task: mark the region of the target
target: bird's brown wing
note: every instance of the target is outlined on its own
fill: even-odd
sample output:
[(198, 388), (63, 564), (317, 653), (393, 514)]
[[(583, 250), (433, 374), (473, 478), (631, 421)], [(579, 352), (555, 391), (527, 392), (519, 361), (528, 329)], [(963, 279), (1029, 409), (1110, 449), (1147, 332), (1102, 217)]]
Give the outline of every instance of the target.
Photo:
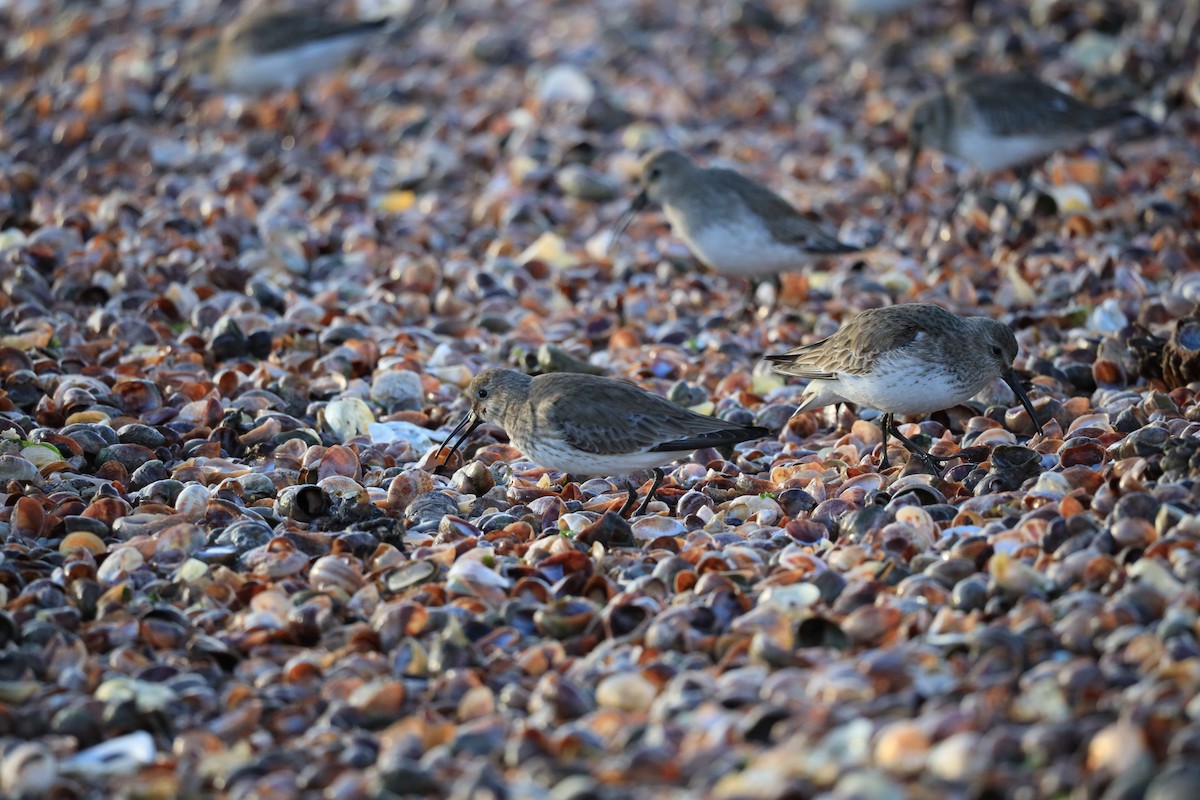
[(382, 27), (387, 23), (387, 19), (363, 20), (339, 20), (317, 15), (294, 12), (277, 12), (249, 16), (234, 24), (230, 36), (230, 43), (260, 53), (269, 53), (303, 46), (311, 43), (357, 33), (366, 33)]
[(1019, 75), (1000, 76), (994, 75), (980, 75), (964, 81), (961, 88), (969, 97), (975, 113), (985, 120), (990, 130), (999, 135), (1041, 134), (1045, 135), (1066, 134), (1088, 131), (1121, 117), (1127, 112), (1123, 109), (1098, 108), (1031, 77)]
[(531, 397), (537, 419), (543, 420), (547, 428), (559, 431), (568, 445), (582, 451), (598, 455), (616, 455), (650, 451), (671, 452), (736, 443), (768, 434), (764, 429), (746, 427), (695, 413), (632, 385), (599, 378), (594, 381), (583, 380), (589, 376), (572, 375), (572, 392), (566, 401), (546, 402), (545, 395)]
[(899, 350), (912, 343), (922, 334), (950, 323), (954, 316), (937, 306), (926, 304), (909, 304), (904, 306), (866, 310), (847, 323), (832, 336), (818, 342), (800, 346), (783, 354), (765, 356), (777, 372), (812, 379), (833, 380), (839, 373), (860, 374), (866, 372), (882, 353)]

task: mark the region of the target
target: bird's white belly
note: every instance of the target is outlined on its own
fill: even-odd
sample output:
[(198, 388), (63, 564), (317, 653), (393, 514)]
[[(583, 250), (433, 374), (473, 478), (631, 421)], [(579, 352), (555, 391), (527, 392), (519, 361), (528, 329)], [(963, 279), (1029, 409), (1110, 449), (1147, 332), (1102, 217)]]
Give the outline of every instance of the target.
[(923, 415), (960, 404), (974, 396), (982, 387), (982, 382), (961, 382), (948, 371), (915, 366), (905, 368), (896, 368), (869, 375), (855, 375), (841, 374), (836, 382), (836, 391), (850, 402), (898, 415)]
[(1042, 158), (1071, 143), (1069, 138), (1043, 134), (1037, 135), (1018, 135), (998, 136), (986, 131), (982, 125), (970, 125), (957, 132), (953, 140), (953, 154), (971, 163), (985, 172), (997, 171), (1020, 165)]
[(666, 214), (675, 232), (701, 262), (717, 272), (744, 277), (760, 277), (802, 267), (815, 257), (798, 248), (778, 242), (761, 222), (747, 215), (735, 216), (727, 220), (707, 220), (701, 225), (687, 225), (678, 212), (668, 208)]
[(223, 82), (236, 90), (255, 92), (279, 88), (293, 88), (311, 76), (338, 66), (361, 48), (363, 36), (359, 34), (338, 37), (268, 54), (256, 54), (242, 53), (230, 59), (224, 67)]
[(627, 454), (603, 455), (588, 453), (568, 446), (560, 441), (541, 437), (535, 442), (511, 440), (530, 460), (544, 467), (566, 473), (572, 476), (603, 477), (618, 476), (667, 464), (686, 455), (691, 452), (643, 452)]

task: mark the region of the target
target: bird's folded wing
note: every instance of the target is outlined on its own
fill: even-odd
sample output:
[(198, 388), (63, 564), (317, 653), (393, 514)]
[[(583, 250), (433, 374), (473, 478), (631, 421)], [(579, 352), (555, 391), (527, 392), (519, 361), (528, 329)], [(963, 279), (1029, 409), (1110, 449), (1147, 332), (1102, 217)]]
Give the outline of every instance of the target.
[(660, 409), (650, 408), (633, 412), (604, 406), (592, 407), (586, 416), (574, 415), (568, 418), (559, 417), (553, 421), (553, 426), (562, 433), (567, 444), (582, 451), (598, 455), (614, 455), (652, 451), (665, 452), (736, 443), (754, 437), (754, 430), (718, 419), (695, 414), (672, 404), (670, 408)]

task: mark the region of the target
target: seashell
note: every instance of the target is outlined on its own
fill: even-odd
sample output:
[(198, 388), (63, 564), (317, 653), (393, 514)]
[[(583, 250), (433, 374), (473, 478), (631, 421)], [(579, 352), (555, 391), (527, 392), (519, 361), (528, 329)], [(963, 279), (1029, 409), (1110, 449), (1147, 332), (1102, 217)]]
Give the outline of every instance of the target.
[(903, 775), (916, 775), (924, 770), (930, 753), (931, 743), (929, 736), (917, 721), (909, 720), (899, 720), (885, 724), (876, 736), (874, 750), (874, 759), (879, 766), (893, 773)]
[(384, 408), (388, 412), (411, 410), (420, 410), (423, 406), (424, 386), (419, 374), (410, 370), (394, 370), (385, 372), (376, 372), (371, 385), (370, 399)]
[(760, 495), (742, 495), (732, 501), (724, 508), (726, 521), (739, 520), (746, 522), (755, 521), (762, 525), (771, 525), (776, 523), (783, 515), (782, 509), (773, 497)]
[(995, 427), (997, 428), (990, 428), (979, 433), (971, 442), (972, 446), (983, 446), (994, 447), (1000, 445), (1015, 445), (1017, 440), (1016, 435), (1003, 428)]
[(0, 456), (0, 486), (13, 481), (20, 483), (29, 483), (39, 486), (43, 483), (39, 468), (36, 464), (20, 456), (8, 454)]
[(439, 572), (437, 565), (429, 561), (413, 561), (389, 571), (384, 580), (385, 586), (389, 592), (400, 593), (433, 579)]
[(0, 768), (0, 787), (6, 796), (16, 798), (47, 796), (55, 782), (59, 767), (58, 759), (42, 742), (21, 742), (4, 754)]
[(458, 515), (459, 511), (457, 502), (450, 496), (442, 492), (432, 491), (417, 495), (404, 509), (404, 520), (411, 525), (438, 523), (442, 517), (448, 514)]
[(304, 523), (311, 522), (328, 514), (332, 504), (332, 497), (321, 487), (309, 484), (288, 486), (278, 493), (275, 503), (275, 510), (278, 515)]
[(401, 442), (408, 443), (415, 452), (425, 452), (430, 450), (436, 442), (430, 435), (428, 430), (410, 422), (400, 421), (390, 421), (381, 423), (373, 423), (368, 426), (368, 434), (371, 441), (378, 445), (383, 445)]
[(1163, 376), (1168, 388), (1172, 389), (1186, 385), (1200, 378), (1200, 317), (1192, 316), (1176, 321), (1171, 337), (1163, 349), (1162, 362)]
[(841, 628), (850, 640), (856, 643), (869, 646), (879, 646), (895, 635), (902, 615), (899, 610), (890, 606), (862, 606), (851, 612), (842, 622)]
[(121, 518), (114, 522), (112, 527), (113, 533), (118, 539), (125, 540), (143, 536), (151, 536), (159, 531), (181, 522), (187, 519), (181, 514), (166, 515), (142, 513), (134, 513)]
[(497, 705), (495, 692), (489, 686), (476, 686), (467, 690), (459, 701), (456, 714), (457, 719), (461, 722), (488, 717), (496, 712)]
[(674, 518), (658, 516), (643, 516), (632, 523), (631, 532), (634, 539), (640, 542), (649, 542), (662, 537), (674, 537), (686, 535), (687, 529), (682, 522)]
[(199, 522), (204, 516), (207, 511), (210, 498), (208, 488), (196, 483), (192, 483), (184, 486), (178, 493), (173, 504), (176, 511), (192, 522)]
[(349, 706), (357, 709), (362, 713), (367, 724), (376, 724), (389, 722), (402, 714), (407, 696), (405, 685), (402, 681), (382, 679), (364, 684), (353, 691), (346, 700)]
[(238, 476), (231, 480), (240, 487), (240, 493), (245, 503), (251, 504), (257, 501), (274, 497), (276, 493), (276, 486), (267, 474), (253, 472)]
[(1101, 443), (1093, 439), (1078, 436), (1067, 439), (1057, 451), (1060, 463), (1063, 467), (1080, 466), (1097, 467), (1103, 464), (1105, 455), (1105, 448)]
[(603, 708), (612, 708), (629, 712), (643, 711), (649, 708), (658, 695), (658, 687), (639, 672), (621, 672), (604, 677), (596, 686), (595, 695), (597, 705)]
[(308, 562), (308, 556), (298, 550), (290, 540), (277, 536), (264, 545), (251, 550), (242, 556), (242, 561), (250, 572), (272, 579), (277, 579), (297, 574)]
[(135, 547), (123, 546), (112, 550), (100, 565), (97, 571), (96, 579), (102, 584), (111, 586), (128, 578), (130, 574), (144, 564), (144, 557)]
[(217, 537), (215, 543), (219, 545), (229, 545), (236, 548), (237, 552), (243, 553), (255, 548), (262, 547), (269, 543), (272, 537), (273, 531), (264, 521), (257, 519), (242, 519), (226, 526)]
[(97, 556), (107, 552), (107, 546), (101, 538), (92, 532), (84, 531), (76, 531), (66, 535), (59, 544), (59, 550), (62, 554), (66, 555), (76, 548), (82, 548)]
[(330, 401), (322, 411), (322, 417), (325, 425), (339, 442), (345, 442), (368, 432), (370, 426), (375, 423), (375, 418), (369, 406), (359, 398), (352, 397)]
[(42, 530), (47, 518), (43, 504), (33, 497), (24, 496), (17, 499), (9, 518), (9, 526), (12, 532), (25, 538), (32, 539), (37, 538), (42, 535)]
[(128, 414), (140, 417), (151, 411), (162, 407), (163, 403), (162, 395), (157, 385), (151, 381), (147, 380), (127, 378), (119, 381), (114, 385), (112, 391), (119, 407)]
[(349, 557), (330, 555), (318, 559), (313, 564), (309, 573), (309, 583), (315, 589), (323, 591), (333, 589), (339, 589), (348, 595), (352, 594), (362, 587), (364, 580), (356, 564)]
[(50, 467), (66, 463), (63, 459), (63, 454), (53, 445), (45, 443), (38, 443), (23, 447), (19, 452), (20, 457), (32, 463), (39, 471), (44, 473)]
[(338, 476), (360, 481), (362, 476), (362, 472), (357, 454), (350, 448), (340, 445), (336, 445), (327, 449), (321, 459), (317, 473), (319, 481), (331, 477)]
[(758, 601), (759, 606), (767, 605), (790, 611), (802, 610), (811, 606), (822, 599), (822, 589), (813, 583), (799, 582), (784, 586), (770, 586), (760, 594)]
[(446, 576), (447, 582), (454, 580), (462, 580), (475, 585), (496, 587), (502, 589), (506, 589), (512, 585), (512, 581), (482, 563), (477, 559), (461, 557), (449, 569)]
[(557, 639), (566, 639), (583, 632), (595, 621), (599, 609), (596, 604), (583, 598), (570, 597), (552, 601), (535, 610), (533, 621), (539, 632)]
[(1043, 575), (1028, 565), (1004, 552), (997, 552), (988, 563), (989, 571), (997, 586), (1015, 595), (1022, 596), (1033, 593), (1043, 593), (1053, 588), (1053, 583)]
[[(495, 480), (490, 470), (481, 461), (471, 461), (456, 471), (451, 478), (451, 486), (461, 493), (479, 495), (487, 493), (495, 484)], [(391, 495), (389, 486), (389, 499)]]
[(387, 501), (387, 508), (390, 513), (404, 512), (416, 497), (432, 491), (434, 487), (433, 476), (425, 470), (407, 470), (393, 478), (388, 486)]
[(118, 775), (131, 775), (144, 765), (152, 763), (157, 756), (154, 737), (142, 730), (137, 730), (80, 751), (62, 762), (62, 771), (87, 781), (95, 781)]

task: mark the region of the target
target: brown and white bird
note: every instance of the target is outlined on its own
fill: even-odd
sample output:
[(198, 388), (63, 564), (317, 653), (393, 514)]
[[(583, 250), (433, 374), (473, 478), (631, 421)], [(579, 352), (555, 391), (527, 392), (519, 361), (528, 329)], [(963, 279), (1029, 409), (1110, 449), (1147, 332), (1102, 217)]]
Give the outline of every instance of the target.
[(661, 206), (674, 232), (703, 264), (716, 272), (753, 279), (775, 276), (784, 271), (800, 269), (821, 257), (851, 253), (860, 248), (843, 242), (823, 226), (806, 217), (776, 193), (731, 169), (698, 167), (686, 155), (674, 150), (658, 150), (646, 156), (640, 167), (641, 190), (618, 221), (612, 240), (613, 248), (636, 214), (652, 203)]
[(963, 403), (999, 377), (1010, 387), (1029, 414), (1040, 434), (1042, 429), (1032, 405), (1012, 368), (1019, 347), (1010, 327), (986, 317), (961, 317), (932, 304), (904, 304), (863, 311), (845, 324), (833, 336), (779, 355), (766, 356), (776, 372), (810, 379), (796, 414), (844, 401), (882, 411), (883, 446), (881, 467), (888, 468), (887, 439), (893, 434), (937, 475), (947, 458), (933, 456), (902, 435), (894, 424), (895, 415), (925, 415)]
[(333, 70), (366, 48), (369, 41), (388, 25), (390, 19), (351, 20), (329, 17), (312, 12), (257, 10), (238, 17), (218, 34), (201, 38), (188, 53), (191, 72), (208, 76), (216, 85), (242, 92), (264, 92), (276, 89), (293, 89), (312, 76)]
[(1096, 131), (1127, 119), (1142, 117), (1126, 105), (1093, 106), (1029, 76), (1017, 75), (977, 74), (954, 82), (944, 91), (925, 98), (912, 109), (907, 126), (910, 154), (906, 186), (911, 186), (919, 152), (926, 148), (934, 149), (963, 161), (985, 173), (1026, 166), (1060, 150), (1074, 148)]
[[(471, 408), (438, 449), (438, 457), (453, 437), (460, 437), (449, 447), (453, 453), (483, 421), (505, 429), (512, 443), (538, 465), (577, 476), (614, 476), (654, 468), (655, 481), (640, 511), (644, 511), (664, 477), (660, 467), (689, 455), (698, 448), (726, 446), (771, 435), (766, 428), (739, 425), (696, 413), (630, 383), (606, 377), (576, 373), (548, 373), (532, 377), (511, 369), (488, 369), (476, 375), (465, 392)], [(631, 509), (636, 496), (633, 488), (622, 513)]]

